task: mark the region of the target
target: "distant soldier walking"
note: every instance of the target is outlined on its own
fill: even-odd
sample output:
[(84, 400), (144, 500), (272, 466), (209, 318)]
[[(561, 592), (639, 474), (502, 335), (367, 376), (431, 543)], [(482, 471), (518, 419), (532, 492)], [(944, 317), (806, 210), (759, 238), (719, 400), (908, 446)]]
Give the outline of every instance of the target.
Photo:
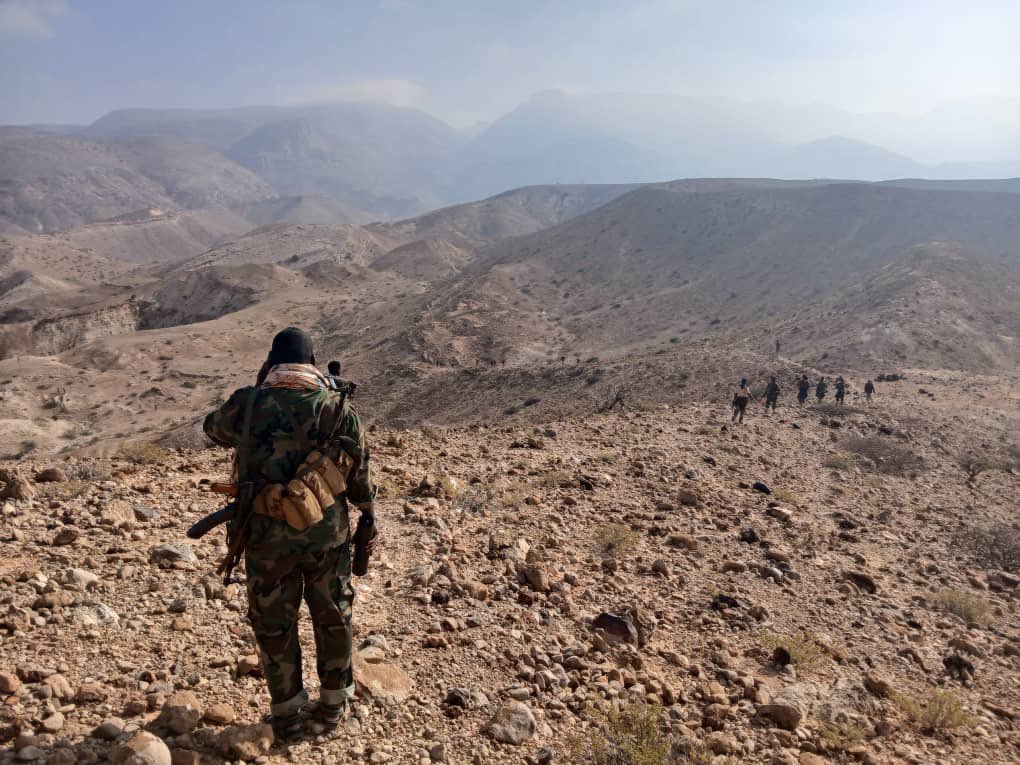
[(844, 403), (847, 385), (843, 377), (839, 376), (835, 383), (835, 400), (837, 404), (842, 406)]
[(873, 396), (875, 392), (875, 386), (872, 380), (868, 379), (864, 387), (864, 391), (866, 398), (867, 403), (871, 404)]
[(767, 414), (771, 406), (772, 412), (775, 412), (778, 398), (781, 392), (776, 380), (776, 376), (772, 376), (765, 390), (765, 413)]
[(815, 393), (818, 403), (821, 403), (827, 393), (827, 384), (824, 377), (820, 377), (815, 389)]
[(798, 393), (797, 398), (799, 406), (803, 406), (807, 400), (810, 388), (810, 382), (808, 377), (805, 373), (798, 382)]
[[(244, 552), (250, 620), (260, 651), (272, 704), (269, 718), (278, 737), (285, 738), (302, 732), (309, 695), (303, 686), (298, 617), (303, 596), (313, 623), (320, 690), (317, 717), (327, 727), (337, 726), (354, 691), (352, 664), (352, 601), (349, 502), (374, 524), (373, 491), (369, 467), (369, 456), (358, 415), (350, 404), (314, 366), (311, 338), (298, 328), (288, 328), (277, 334), (256, 386), (238, 389), (222, 407), (206, 416), (204, 431), (219, 445), (235, 449), (235, 469), (240, 499), (242, 487), (253, 486)], [(366, 545), (369, 551), (375, 542), (375, 535)]]
[(753, 397), (748, 387), (746, 378), (741, 381), (732, 403), (733, 413), (731, 422), (738, 423), (742, 423), (749, 400)]

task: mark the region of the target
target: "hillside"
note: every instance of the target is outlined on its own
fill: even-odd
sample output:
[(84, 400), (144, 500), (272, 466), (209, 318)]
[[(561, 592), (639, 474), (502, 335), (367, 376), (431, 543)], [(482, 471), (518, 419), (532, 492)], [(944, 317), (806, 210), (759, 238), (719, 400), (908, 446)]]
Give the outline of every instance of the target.
[(934, 244), (915, 247), (817, 304), (802, 308), (774, 327), (775, 336), (784, 342), (784, 352), (818, 366), (870, 369), (889, 362), (917, 367), (982, 371), (1016, 369), (1020, 361), (1020, 263), (1006, 264), (978, 256), (958, 246)]
[(587, 355), (703, 336), (769, 320), (778, 321), (795, 308), (810, 304), (860, 279), (914, 244), (932, 241), (956, 241), (988, 256), (1017, 262), (1016, 242), (1020, 240), (1020, 213), (1010, 195), (933, 192), (859, 184), (795, 188), (758, 188), (712, 193), (680, 193), (657, 187), (640, 188), (588, 214), (537, 234), (498, 243), (480, 253), (462, 277), (434, 300), (423, 336), (442, 354), (446, 348), (463, 363), (484, 355), (523, 361), (545, 355)]
[(75, 136), (40, 134), (0, 141), (0, 230), (12, 233), (41, 233), (58, 231), (154, 207), (165, 210), (213, 206), (227, 206), (266, 198), (272, 194), (266, 184), (248, 171), (211, 150), (171, 138), (149, 138), (120, 141), (93, 140)]

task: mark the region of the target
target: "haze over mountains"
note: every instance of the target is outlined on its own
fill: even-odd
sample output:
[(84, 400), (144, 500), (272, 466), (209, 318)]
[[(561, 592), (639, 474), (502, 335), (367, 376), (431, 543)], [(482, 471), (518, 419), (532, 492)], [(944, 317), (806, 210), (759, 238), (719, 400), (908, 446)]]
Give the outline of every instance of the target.
[(111, 112), (88, 126), (0, 127), (0, 231), (31, 233), (53, 232), (147, 208), (188, 209), (212, 206), (232, 207), (259, 224), (280, 221), (337, 223), (408, 217), (452, 203), (481, 198), (524, 185), (655, 182), (681, 177), (753, 177), (879, 180), (902, 178), (990, 178), (1020, 176), (1020, 106), (996, 109), (994, 121), (981, 101), (956, 103), (922, 118), (851, 114), (830, 108), (618, 94), (582, 95), (551, 91), (539, 94), (484, 128), (462, 132), (419, 110), (355, 101), (303, 107), (257, 107), (219, 110), (133, 109)]

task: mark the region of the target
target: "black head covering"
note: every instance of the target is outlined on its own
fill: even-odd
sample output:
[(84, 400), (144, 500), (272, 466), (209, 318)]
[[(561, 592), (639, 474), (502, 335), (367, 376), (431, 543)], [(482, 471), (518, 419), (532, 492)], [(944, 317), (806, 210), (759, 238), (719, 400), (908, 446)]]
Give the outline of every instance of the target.
[(314, 356), (312, 348), (312, 342), (310, 336), (302, 330), (295, 327), (288, 327), (280, 332), (274, 337), (268, 361), (271, 366), (279, 364), (303, 364), (314, 363)]
[(333, 375), (340, 375), (342, 367), (339, 361), (334, 360), (330, 361), (327, 367), (329, 373)]

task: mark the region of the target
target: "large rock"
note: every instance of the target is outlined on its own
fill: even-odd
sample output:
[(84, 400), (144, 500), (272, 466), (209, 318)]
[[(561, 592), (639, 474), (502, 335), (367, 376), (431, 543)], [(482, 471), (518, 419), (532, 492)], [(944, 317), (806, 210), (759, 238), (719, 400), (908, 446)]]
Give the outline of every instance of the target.
[(146, 731), (140, 731), (114, 750), (111, 761), (115, 765), (171, 765), (172, 761), (171, 754), (168, 747), (161, 739)]
[(811, 683), (797, 683), (783, 689), (772, 699), (771, 703), (758, 706), (757, 711), (760, 716), (767, 718), (780, 727), (792, 731), (796, 729), (811, 711), (814, 700), (817, 696), (817, 690)]
[(31, 483), (26, 479), (16, 470), (4, 469), (0, 469), (0, 482), (4, 483), (0, 491), (0, 499), (25, 500), (30, 500), (34, 498), (36, 493)]
[(200, 703), (195, 694), (190, 691), (179, 691), (172, 694), (167, 700), (163, 707), (157, 720), (157, 724), (175, 734), (182, 734), (187, 733), (194, 729), (202, 717), (203, 711)]
[(197, 563), (197, 558), (193, 550), (189, 545), (182, 543), (165, 543), (152, 548), (149, 557), (152, 563), (162, 566), (171, 566), (177, 563)]
[(387, 704), (401, 703), (408, 698), (411, 688), (411, 679), (401, 668), (394, 664), (383, 661), (367, 661), (361, 650), (354, 654), (353, 661), (354, 676), (359, 692)]
[(55, 466), (46, 468), (41, 471), (37, 474), (35, 479), (37, 483), (63, 482), (67, 481), (67, 476), (64, 470)]
[(638, 631), (630, 616), (622, 616), (606, 612), (602, 612), (592, 621), (592, 629), (596, 631), (602, 631), (609, 642), (639, 644), (639, 639)]
[(223, 757), (248, 761), (257, 759), (269, 751), (274, 741), (273, 729), (270, 725), (262, 723), (257, 724), (229, 726), (218, 736), (216, 744), (217, 750)]
[(528, 706), (518, 701), (507, 701), (485, 725), (484, 730), (491, 738), (502, 743), (519, 745), (527, 741), (535, 734), (537, 726), (535, 718)]

